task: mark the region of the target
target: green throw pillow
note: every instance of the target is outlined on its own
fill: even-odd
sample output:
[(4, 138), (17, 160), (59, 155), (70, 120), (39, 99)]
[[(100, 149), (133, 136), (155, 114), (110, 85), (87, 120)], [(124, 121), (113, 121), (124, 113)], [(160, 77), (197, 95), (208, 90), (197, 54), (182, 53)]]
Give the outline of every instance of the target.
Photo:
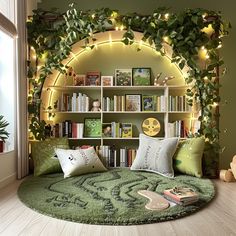
[(174, 170), (186, 174), (198, 177), (202, 177), (202, 159), (204, 148), (205, 143), (204, 138), (200, 137), (198, 138), (192, 138), (179, 142), (177, 149), (174, 156)]
[(59, 148), (68, 149), (69, 147), (68, 139), (66, 138), (52, 138), (44, 141), (41, 141), (32, 143), (32, 156), (34, 163), (34, 176), (38, 176), (51, 173), (63, 172), (62, 171), (59, 161), (55, 156), (56, 154), (54, 148)]

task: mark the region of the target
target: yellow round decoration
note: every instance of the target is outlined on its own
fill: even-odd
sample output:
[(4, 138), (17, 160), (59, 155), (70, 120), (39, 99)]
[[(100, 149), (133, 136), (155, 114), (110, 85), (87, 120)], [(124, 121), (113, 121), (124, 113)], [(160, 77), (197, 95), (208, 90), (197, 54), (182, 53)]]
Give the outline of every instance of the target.
[(160, 131), (161, 125), (160, 127), (160, 122), (155, 118), (149, 118), (145, 119), (142, 123), (142, 129), (143, 133), (149, 136), (153, 136), (152, 137), (157, 135)]

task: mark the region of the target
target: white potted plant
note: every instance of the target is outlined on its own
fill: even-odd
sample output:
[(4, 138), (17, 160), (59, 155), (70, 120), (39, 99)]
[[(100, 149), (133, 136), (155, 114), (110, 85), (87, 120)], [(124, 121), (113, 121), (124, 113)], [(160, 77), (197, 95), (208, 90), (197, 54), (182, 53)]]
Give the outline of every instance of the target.
[(4, 144), (6, 139), (9, 137), (9, 133), (6, 131), (6, 127), (10, 124), (5, 120), (4, 121), (4, 116), (2, 115), (0, 115), (0, 153), (3, 152), (4, 147), (3, 143)]

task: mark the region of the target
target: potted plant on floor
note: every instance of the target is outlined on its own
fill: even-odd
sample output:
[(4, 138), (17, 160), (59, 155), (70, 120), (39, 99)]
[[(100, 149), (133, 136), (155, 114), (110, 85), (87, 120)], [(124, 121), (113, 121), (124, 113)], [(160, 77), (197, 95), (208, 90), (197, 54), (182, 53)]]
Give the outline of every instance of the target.
[(3, 152), (3, 144), (4, 144), (6, 139), (9, 137), (9, 133), (6, 131), (6, 127), (10, 124), (5, 120), (4, 121), (4, 116), (2, 115), (0, 115), (0, 153)]

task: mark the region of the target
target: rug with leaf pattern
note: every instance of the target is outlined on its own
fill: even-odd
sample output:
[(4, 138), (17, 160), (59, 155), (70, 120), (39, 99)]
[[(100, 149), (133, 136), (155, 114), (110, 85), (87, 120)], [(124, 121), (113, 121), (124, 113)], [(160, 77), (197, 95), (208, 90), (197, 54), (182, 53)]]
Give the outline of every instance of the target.
[[(29, 177), (21, 184), (18, 190), (18, 196), (23, 203), (34, 210), (46, 215), (65, 220), (83, 223), (94, 224), (119, 225), (124, 225), (153, 223), (158, 222), (176, 219), (190, 214), (200, 209), (214, 197), (215, 193), (214, 187), (211, 181), (207, 179), (201, 179), (184, 175), (178, 176), (173, 179), (169, 179), (153, 173), (132, 171), (126, 168), (113, 169), (107, 172), (90, 174), (64, 179), (62, 173), (46, 175), (41, 177)], [(185, 206), (176, 205), (160, 212), (148, 210), (144, 207), (148, 199), (138, 194), (137, 191), (145, 189), (162, 194), (164, 190), (177, 186), (190, 187), (198, 192), (200, 197), (198, 202), (194, 204)]]

